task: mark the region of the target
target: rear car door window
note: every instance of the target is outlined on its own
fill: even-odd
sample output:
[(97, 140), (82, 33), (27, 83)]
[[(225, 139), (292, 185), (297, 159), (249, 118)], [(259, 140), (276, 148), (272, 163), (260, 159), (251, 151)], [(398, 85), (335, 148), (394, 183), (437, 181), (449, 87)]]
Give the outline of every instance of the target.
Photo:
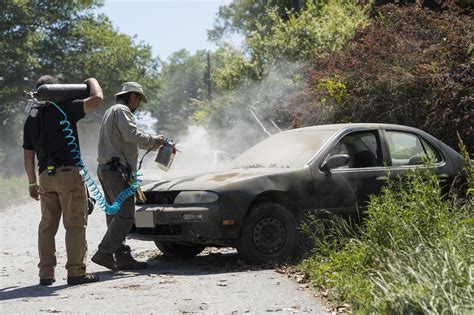
[(416, 135), (408, 132), (390, 131), (386, 131), (387, 141), (390, 153), (391, 161), (391, 166), (400, 166), (421, 165), (427, 162), (436, 163), (442, 160), (441, 156), (437, 150), (427, 141)]

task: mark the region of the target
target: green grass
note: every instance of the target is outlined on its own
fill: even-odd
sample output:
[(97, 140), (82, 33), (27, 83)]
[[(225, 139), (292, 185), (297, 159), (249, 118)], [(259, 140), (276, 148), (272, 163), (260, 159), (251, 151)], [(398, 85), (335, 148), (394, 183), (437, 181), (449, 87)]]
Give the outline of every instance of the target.
[(434, 242), (426, 244), (421, 244), (415, 249), (400, 251), (393, 256), (385, 260), (383, 266), (370, 277), (370, 281), (376, 285), (377, 290), (373, 290), (373, 304), (375, 309), (386, 309), (394, 313), (437, 314), (468, 314), (474, 311), (473, 279), (469, 278), (470, 269), (469, 260), (454, 241), (448, 239), (444, 242)]
[(313, 284), (329, 291), (328, 297), (335, 303), (349, 303), (355, 313), (364, 314), (370, 313), (407, 314), (466, 314), (474, 312), (474, 220), (472, 194), (463, 199), (444, 196), (435, 176), (426, 171), (425, 173), (410, 173), (408, 177), (402, 181), (398, 179), (391, 180), (378, 197), (372, 197), (363, 224), (356, 225), (351, 222), (335, 216), (323, 220), (315, 216), (307, 218), (302, 226), (302, 231), (308, 241), (305, 245), (309, 257), (301, 262), (300, 268), (309, 275)]
[(29, 197), (28, 190), (28, 180), (26, 175), (17, 175), (7, 176), (3, 174), (0, 174), (0, 187), (2, 187), (2, 193), (0, 193), (0, 210), (16, 204), (21, 201), (25, 200)]

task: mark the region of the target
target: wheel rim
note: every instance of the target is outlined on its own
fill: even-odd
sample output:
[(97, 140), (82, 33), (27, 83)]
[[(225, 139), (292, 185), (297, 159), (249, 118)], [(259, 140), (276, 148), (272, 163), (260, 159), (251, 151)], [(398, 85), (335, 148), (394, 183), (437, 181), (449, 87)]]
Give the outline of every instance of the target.
[(286, 240), (286, 230), (283, 224), (277, 219), (271, 217), (267, 217), (262, 219), (257, 222), (254, 228), (253, 233), (253, 241), (256, 246), (262, 253), (267, 254), (274, 254), (281, 250), (285, 244)]

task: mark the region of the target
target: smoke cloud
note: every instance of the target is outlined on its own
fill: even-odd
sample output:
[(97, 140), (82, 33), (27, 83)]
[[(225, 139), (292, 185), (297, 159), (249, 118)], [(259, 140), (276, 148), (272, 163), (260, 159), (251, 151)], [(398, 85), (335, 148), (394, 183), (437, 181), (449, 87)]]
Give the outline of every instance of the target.
[(144, 172), (146, 178), (152, 177), (156, 179), (160, 179), (192, 174), (210, 172), (224, 169), (229, 166), (230, 161), (254, 145), (272, 134), (289, 128), (289, 121), (287, 107), (290, 98), (301, 89), (302, 84), (299, 74), (301, 68), (299, 64), (281, 63), (271, 67), (265, 78), (259, 82), (251, 81), (244, 83), (238, 91), (228, 92), (233, 95), (225, 95), (214, 99), (218, 111), (211, 114), (210, 122), (206, 127), (189, 125), (186, 134), (175, 140), (179, 150), (169, 172), (159, 171), (153, 157), (148, 158)]

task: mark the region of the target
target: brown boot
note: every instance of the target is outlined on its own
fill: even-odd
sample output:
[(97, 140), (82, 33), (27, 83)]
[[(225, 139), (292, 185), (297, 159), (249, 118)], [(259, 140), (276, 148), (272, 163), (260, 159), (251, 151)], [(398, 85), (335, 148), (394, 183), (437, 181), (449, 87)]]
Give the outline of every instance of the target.
[(129, 246), (123, 245), (122, 246), (119, 251), (118, 250), (115, 254), (116, 265), (119, 271), (120, 270), (127, 270), (140, 269), (144, 269), (148, 266), (146, 262), (140, 262), (135, 260), (131, 255), (131, 251)]

